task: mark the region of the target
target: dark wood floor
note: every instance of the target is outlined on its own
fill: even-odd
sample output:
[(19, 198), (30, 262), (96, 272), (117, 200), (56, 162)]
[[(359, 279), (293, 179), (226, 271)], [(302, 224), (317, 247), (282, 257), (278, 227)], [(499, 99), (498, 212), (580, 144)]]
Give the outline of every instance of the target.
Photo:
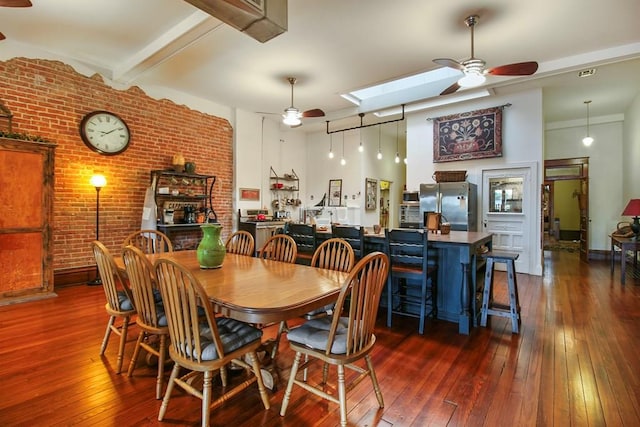
[[(457, 326), (443, 321), (430, 321), (423, 336), (417, 334), (417, 321), (397, 318), (391, 330), (384, 326), (381, 315), (377, 331), (378, 341), (373, 357), (386, 406), (379, 411), (369, 383), (363, 381), (348, 399), (350, 426), (640, 426), (640, 282), (629, 277), (625, 288), (619, 284), (619, 269), (611, 278), (608, 263), (579, 264), (577, 253), (547, 252), (544, 277), (518, 275), (523, 322), (520, 335), (512, 335), (507, 319), (493, 319), (489, 327), (473, 330), (469, 336), (457, 335)], [(113, 338), (103, 359), (98, 354), (106, 319), (102, 288), (79, 286), (59, 289), (57, 298), (0, 308), (0, 426), (110, 425), (129, 426), (164, 425), (200, 425), (199, 400), (179, 393), (172, 399), (164, 423), (156, 421), (160, 402), (154, 399), (155, 369), (142, 361), (134, 377), (113, 374), (117, 344)], [(271, 396), (271, 410), (263, 410), (257, 391), (251, 388), (213, 412), (211, 426), (336, 426), (339, 421), (338, 407), (295, 389), (285, 419), (278, 415), (284, 389), (282, 380)], [(287, 378), (292, 355), (285, 342), (278, 364), (283, 378)], [(132, 334), (125, 362), (126, 366), (136, 334)], [(497, 273), (497, 279), (505, 281), (504, 273)]]

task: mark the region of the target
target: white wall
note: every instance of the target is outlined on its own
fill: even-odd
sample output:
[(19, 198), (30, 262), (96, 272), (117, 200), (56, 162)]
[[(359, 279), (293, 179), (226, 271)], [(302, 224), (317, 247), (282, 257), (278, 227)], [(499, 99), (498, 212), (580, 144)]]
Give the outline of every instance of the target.
[[(379, 223), (379, 206), (370, 211), (365, 210), (365, 178), (392, 181), (390, 204), (398, 207), (405, 180), (405, 167), (403, 162), (397, 165), (394, 161), (396, 150), (396, 124), (391, 123), (383, 126), (385, 131), (393, 130), (390, 132), (380, 132), (379, 127), (375, 126), (327, 135), (325, 131), (308, 135), (307, 144), (307, 198), (302, 201), (308, 206), (313, 206), (321, 199), (324, 193), (328, 193), (329, 179), (342, 179), (343, 205), (352, 208), (355, 224), (369, 226)], [(344, 137), (344, 156), (347, 162), (345, 166), (340, 165)], [(383, 159), (376, 159), (379, 138)], [(365, 150), (361, 154), (358, 150), (361, 136)], [(334, 159), (329, 159), (328, 155), (331, 144), (335, 155)], [(404, 157), (404, 144), (401, 143), (401, 157)]]
[[(531, 219), (529, 254), (533, 257), (530, 263), (530, 272), (538, 275), (542, 273), (542, 261), (539, 235), (541, 224), (540, 193), (543, 163), (543, 139), (542, 94), (539, 89), (502, 96), (491, 97), (409, 115), (407, 125), (407, 151), (408, 155), (407, 176), (407, 190), (418, 190), (420, 183), (434, 182), (432, 177), (435, 170), (467, 170), (467, 181), (477, 184), (479, 193), (477, 206), (479, 230), (482, 230), (482, 170), (497, 169), (534, 165), (535, 169), (529, 194), (536, 198), (527, 214)], [(508, 104), (512, 105), (503, 109), (503, 152), (502, 157), (440, 163), (433, 163), (433, 121), (427, 119), (452, 114)]]
[(640, 169), (638, 165), (640, 161), (640, 96), (639, 94), (625, 112), (625, 118), (623, 128), (623, 167), (624, 171), (623, 180), (623, 190), (622, 199), (626, 206), (627, 201), (633, 198), (640, 198)]
[(622, 185), (624, 172), (623, 163), (623, 128), (622, 121), (617, 121), (605, 123), (598, 123), (599, 118), (594, 116), (590, 129), (590, 135), (594, 137), (594, 143), (589, 147), (585, 147), (581, 141), (586, 132), (586, 125), (563, 127), (560, 123), (547, 124), (545, 143), (545, 159), (557, 159), (581, 157), (589, 157), (589, 197), (590, 237), (589, 242), (590, 250), (609, 250), (610, 246), (609, 234), (613, 231), (620, 220), (620, 215), (626, 204), (622, 196)]

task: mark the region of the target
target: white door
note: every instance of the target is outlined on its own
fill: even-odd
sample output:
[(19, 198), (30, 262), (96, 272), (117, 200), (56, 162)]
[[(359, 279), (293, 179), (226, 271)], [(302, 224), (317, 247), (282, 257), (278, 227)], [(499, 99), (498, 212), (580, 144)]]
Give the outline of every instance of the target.
[[(515, 264), (517, 273), (531, 274), (531, 258), (530, 243), (532, 238), (531, 225), (534, 218), (530, 207), (536, 205), (530, 202), (537, 196), (531, 192), (532, 168), (528, 167), (503, 169), (483, 170), (482, 206), (483, 216), (483, 230), (493, 234), (492, 251), (505, 251), (520, 254)], [(504, 269), (504, 265), (496, 264), (496, 268)]]

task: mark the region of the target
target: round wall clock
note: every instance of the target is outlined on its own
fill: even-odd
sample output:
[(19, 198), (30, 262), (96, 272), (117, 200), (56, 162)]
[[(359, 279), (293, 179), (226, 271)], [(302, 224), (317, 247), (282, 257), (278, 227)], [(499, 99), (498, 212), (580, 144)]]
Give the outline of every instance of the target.
[(85, 144), (91, 149), (101, 154), (108, 155), (115, 155), (123, 152), (128, 148), (130, 141), (130, 131), (124, 120), (117, 115), (113, 113), (105, 111), (95, 111), (85, 115), (80, 124), (80, 135)]

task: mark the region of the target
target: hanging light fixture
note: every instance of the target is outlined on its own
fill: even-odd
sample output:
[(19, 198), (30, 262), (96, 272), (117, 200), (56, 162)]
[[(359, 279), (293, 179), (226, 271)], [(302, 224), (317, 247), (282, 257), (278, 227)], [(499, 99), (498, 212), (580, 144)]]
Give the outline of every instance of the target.
[(407, 124), (405, 121), (405, 152), (404, 163), (405, 165), (408, 163), (407, 156), (407, 143), (408, 139), (407, 138)]
[(332, 148), (332, 135), (330, 135), (330, 148), (328, 156), (331, 159), (333, 159), (334, 155)]
[(344, 133), (342, 133), (342, 155), (341, 162), (340, 162), (342, 166), (346, 165), (346, 160), (344, 156)]
[(362, 129), (359, 130), (360, 143), (358, 149), (358, 150), (361, 154), (364, 150), (362, 139)]
[(378, 144), (378, 148), (377, 159), (380, 160), (382, 159), (381, 146), (381, 126), (379, 126)]
[(589, 100), (588, 100), (583, 102), (586, 104), (587, 110), (587, 114), (586, 118), (587, 124), (587, 134), (582, 140), (584, 146), (588, 147), (594, 142), (594, 138), (590, 136), (590, 120), (589, 109), (590, 103), (593, 101)]
[(399, 125), (396, 121), (396, 150), (395, 163), (400, 163), (399, 148), (399, 135), (398, 128), (399, 130)]

